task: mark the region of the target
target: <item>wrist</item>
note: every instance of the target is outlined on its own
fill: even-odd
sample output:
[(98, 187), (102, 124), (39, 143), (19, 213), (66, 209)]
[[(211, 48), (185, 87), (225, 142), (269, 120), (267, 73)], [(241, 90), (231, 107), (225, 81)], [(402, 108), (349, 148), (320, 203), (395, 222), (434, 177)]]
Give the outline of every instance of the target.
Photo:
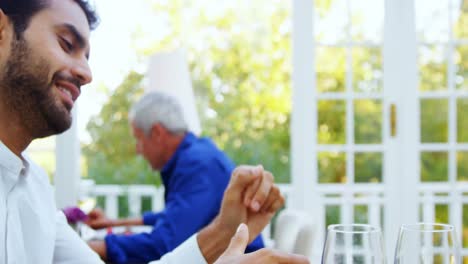
[(142, 218), (137, 218), (133, 219), (110, 219), (109, 221), (109, 225), (113, 227), (118, 226), (133, 226), (142, 225), (144, 224)]
[(197, 236), (197, 242), (199, 246), (201, 252), (208, 264), (209, 263), (213, 263), (225, 250), (229, 244), (231, 238), (233, 234), (233, 232), (225, 228), (219, 219), (215, 218), (212, 223), (211, 223), (199, 232)]
[(108, 226), (111, 227), (115, 227), (120, 225), (120, 223), (118, 219), (109, 219), (108, 222)]

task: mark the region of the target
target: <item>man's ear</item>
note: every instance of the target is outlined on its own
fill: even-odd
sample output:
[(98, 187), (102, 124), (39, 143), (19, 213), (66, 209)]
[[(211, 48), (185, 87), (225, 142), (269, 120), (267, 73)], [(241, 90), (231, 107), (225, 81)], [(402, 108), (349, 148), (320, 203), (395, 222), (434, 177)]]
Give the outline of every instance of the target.
[(151, 128), (150, 135), (153, 140), (158, 140), (156, 141), (160, 140), (160, 135), (161, 137), (162, 130), (161, 130), (162, 128), (160, 124), (153, 124)]

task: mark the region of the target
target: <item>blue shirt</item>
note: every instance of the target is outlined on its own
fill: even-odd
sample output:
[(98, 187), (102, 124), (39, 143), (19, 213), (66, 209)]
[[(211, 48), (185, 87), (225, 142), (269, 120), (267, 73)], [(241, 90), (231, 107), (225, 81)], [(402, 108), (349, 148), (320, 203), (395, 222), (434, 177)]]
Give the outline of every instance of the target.
[[(219, 211), (225, 188), (227, 187), (232, 172), (235, 166), (231, 160), (221, 151), (217, 148), (211, 140), (197, 137), (191, 133), (187, 133), (184, 139), (178, 147), (175, 153), (161, 171), (162, 180), (165, 188), (165, 209), (158, 213), (146, 212), (143, 216), (144, 225), (153, 225), (152, 232), (128, 235), (118, 235), (110, 234), (105, 237), (108, 260), (114, 263), (144, 263), (159, 259), (166, 253), (171, 251), (195, 233), (212, 221)], [(262, 239), (260, 235), (247, 247), (246, 252), (251, 252), (264, 247)]]

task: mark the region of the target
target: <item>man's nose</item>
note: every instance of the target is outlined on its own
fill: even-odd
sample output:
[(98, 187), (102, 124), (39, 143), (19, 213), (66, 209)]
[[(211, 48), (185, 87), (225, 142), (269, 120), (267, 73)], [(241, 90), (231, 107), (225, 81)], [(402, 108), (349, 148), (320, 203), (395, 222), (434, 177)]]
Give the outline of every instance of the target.
[(72, 69), (72, 73), (74, 77), (80, 81), (80, 85), (84, 85), (90, 83), (92, 80), (92, 74), (87, 59), (82, 59), (75, 64)]

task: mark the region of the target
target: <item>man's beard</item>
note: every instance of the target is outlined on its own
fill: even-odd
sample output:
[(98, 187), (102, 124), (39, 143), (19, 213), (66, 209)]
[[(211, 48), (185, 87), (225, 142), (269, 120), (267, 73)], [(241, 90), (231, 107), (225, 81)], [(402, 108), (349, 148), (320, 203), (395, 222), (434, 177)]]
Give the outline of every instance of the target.
[(33, 138), (40, 138), (64, 132), (71, 126), (72, 118), (70, 113), (71, 109), (67, 109), (64, 105), (55, 98), (53, 90), (53, 84), (59, 74), (55, 74), (50, 83), (48, 79), (51, 68), (49, 62), (45, 59), (34, 55), (27, 42), (21, 37), (13, 40), (11, 47), (11, 53), (5, 65), (5, 69), (2, 76), (0, 76), (0, 91), (3, 98), (1, 98), (11, 112), (19, 122)]

